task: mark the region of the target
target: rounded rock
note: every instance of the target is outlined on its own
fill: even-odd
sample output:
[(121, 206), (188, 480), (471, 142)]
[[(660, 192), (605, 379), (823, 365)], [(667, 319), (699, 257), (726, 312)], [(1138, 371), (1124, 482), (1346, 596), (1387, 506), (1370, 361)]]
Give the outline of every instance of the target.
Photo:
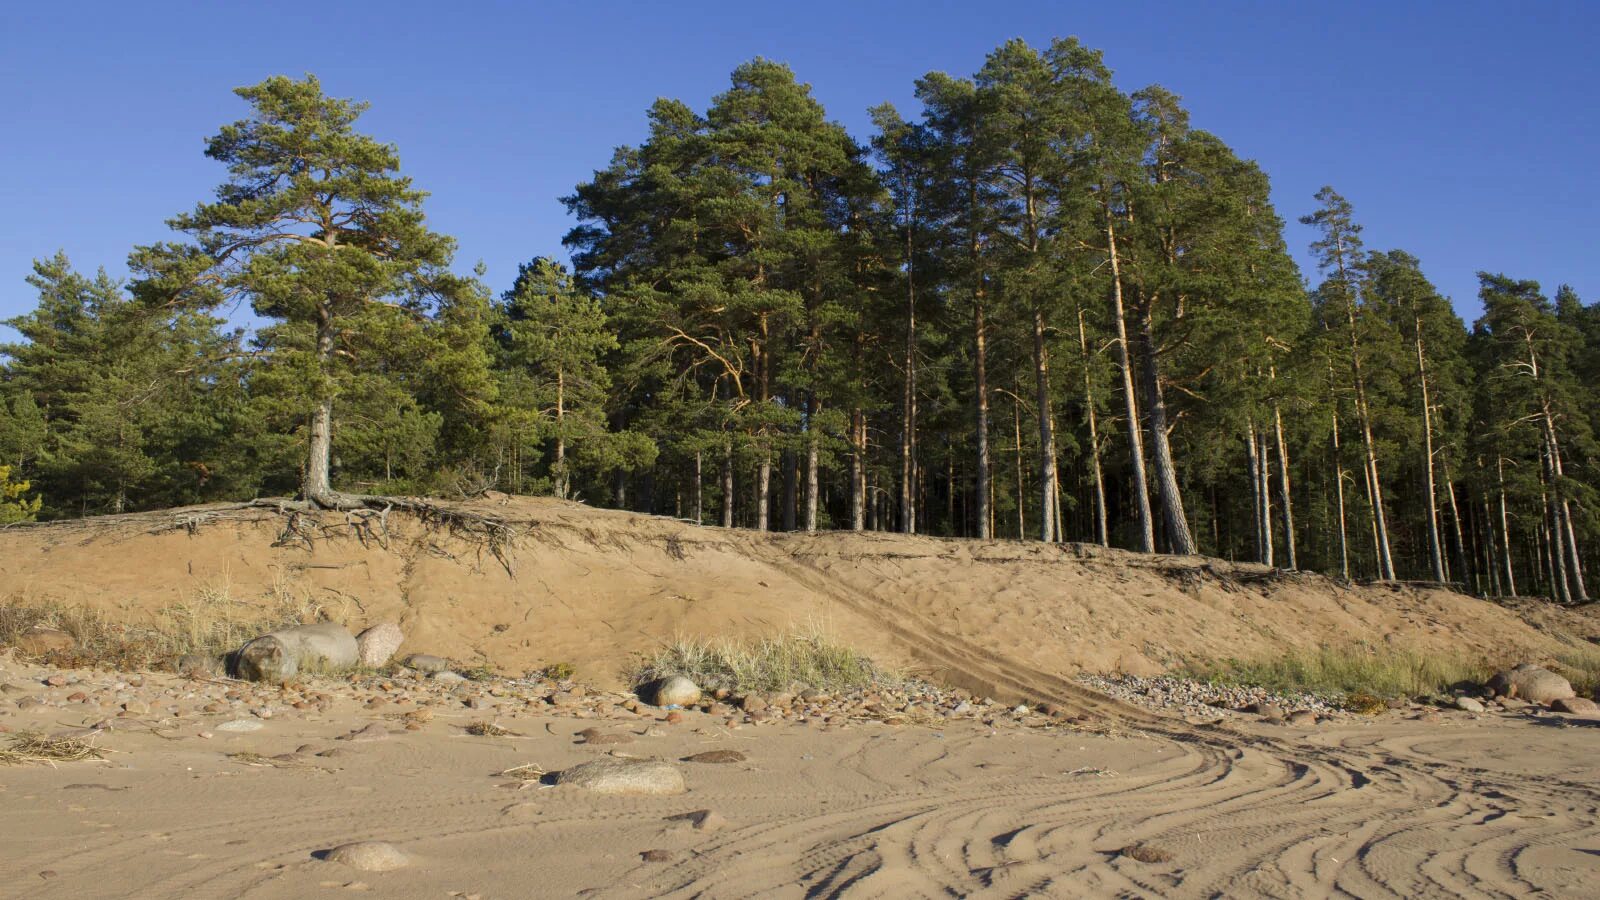
[(642, 699), (658, 707), (675, 706), (689, 706), (698, 702), (702, 694), (700, 687), (684, 675), (672, 675), (647, 685)]
[(575, 786), (598, 794), (617, 795), (672, 795), (685, 793), (687, 789), (682, 773), (672, 765), (658, 760), (642, 760), (608, 757), (581, 764), (562, 771), (555, 778), (556, 784)]
[(341, 845), (328, 851), (324, 857), (325, 861), (337, 863), (362, 871), (375, 872), (389, 871), (407, 866), (410, 862), (409, 856), (390, 843), (378, 841), (360, 841)]
[(365, 629), (356, 637), (358, 665), (373, 668), (381, 667), (391, 660), (403, 642), (404, 636), (399, 626), (391, 622), (384, 622)]

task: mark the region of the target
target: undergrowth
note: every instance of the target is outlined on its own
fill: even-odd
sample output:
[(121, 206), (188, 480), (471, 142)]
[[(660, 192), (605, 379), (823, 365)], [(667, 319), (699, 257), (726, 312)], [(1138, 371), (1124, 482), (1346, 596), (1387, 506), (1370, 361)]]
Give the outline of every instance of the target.
[(1324, 646), (1313, 650), (1297, 650), (1275, 657), (1252, 660), (1233, 660), (1190, 666), (1184, 674), (1197, 679), (1217, 683), (1256, 686), (1279, 692), (1303, 692), (1328, 696), (1410, 697), (1440, 692), (1464, 683), (1480, 684), (1499, 667), (1487, 659), (1422, 651), (1357, 644), (1343, 647)]
[(672, 675), (684, 675), (706, 690), (724, 688), (732, 692), (816, 690), (836, 692), (877, 687), (892, 687), (904, 682), (900, 674), (881, 668), (855, 650), (835, 643), (817, 630), (791, 632), (746, 643), (681, 638), (638, 660), (628, 675), (635, 686)]
[(318, 622), (329, 611), (308, 597), (294, 594), (284, 583), (274, 584), (261, 599), (252, 601), (236, 598), (228, 584), (224, 583), (162, 608), (138, 622), (124, 621), (95, 608), (52, 601), (32, 601), (20, 598), (0, 600), (0, 647), (10, 646), (32, 628), (47, 628), (67, 632), (75, 639), (76, 647), (44, 653), (39, 660), (58, 667), (94, 667), (125, 670), (171, 669), (181, 657), (193, 653), (217, 658), (251, 639), (280, 627)]

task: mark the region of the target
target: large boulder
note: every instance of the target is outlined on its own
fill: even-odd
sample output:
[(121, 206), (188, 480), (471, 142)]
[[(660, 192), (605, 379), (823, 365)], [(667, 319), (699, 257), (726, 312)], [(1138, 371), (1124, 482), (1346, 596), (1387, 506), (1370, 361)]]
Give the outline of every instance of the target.
[(672, 795), (684, 793), (687, 789), (682, 773), (671, 764), (658, 760), (631, 759), (612, 757), (604, 757), (563, 770), (555, 778), (555, 784), (576, 786), (598, 794), (625, 795)]
[(404, 636), (399, 626), (391, 622), (384, 622), (366, 629), (357, 636), (358, 662), (362, 667), (377, 668), (389, 663), (403, 642)]
[(684, 675), (671, 675), (642, 686), (639, 693), (644, 701), (658, 707), (686, 707), (698, 703), (702, 695), (700, 687)]
[(353, 667), (359, 658), (356, 638), (344, 627), (333, 622), (285, 628), (254, 639), (244, 645), (234, 654), (232, 667), (236, 677), (253, 681), (280, 682), (301, 674), (314, 674), (340, 671)]
[(1548, 704), (1556, 700), (1576, 697), (1575, 692), (1567, 679), (1537, 665), (1521, 664), (1510, 670), (1497, 673), (1485, 685), (1492, 696), (1510, 697), (1538, 704)]
[(1575, 697), (1558, 699), (1552, 702), (1551, 709), (1557, 712), (1578, 715), (1595, 715), (1600, 712), (1600, 706), (1594, 701), (1586, 698)]

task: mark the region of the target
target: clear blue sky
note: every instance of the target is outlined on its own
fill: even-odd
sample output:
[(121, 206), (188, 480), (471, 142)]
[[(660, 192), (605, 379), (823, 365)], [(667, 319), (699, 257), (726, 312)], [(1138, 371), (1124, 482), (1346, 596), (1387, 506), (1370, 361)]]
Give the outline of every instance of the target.
[(483, 259), (496, 292), (507, 286), (520, 260), (555, 253), (571, 223), (557, 199), (607, 161), (614, 146), (642, 138), (645, 108), (658, 96), (677, 97), (702, 109), (738, 62), (760, 55), (789, 63), (836, 118), (864, 140), (869, 106), (889, 99), (909, 113), (913, 80), (930, 69), (970, 75), (997, 44), (1016, 35), (1042, 46), (1053, 36), (1073, 35), (1102, 50), (1124, 89), (1157, 82), (1184, 95), (1194, 121), (1264, 166), (1302, 266), (1309, 230), (1295, 223), (1322, 184), (1331, 183), (1353, 201), (1370, 247), (1409, 249), (1468, 320), (1477, 314), (1475, 271), (1482, 268), (1576, 287), (1587, 303), (1600, 298), (1600, 179), (1593, 173), (1600, 129), (1593, 91), (1600, 86), (1600, 3), (1419, 2), (1271, 3), (1006, 2), (566, 3), (177, 3), (125, 2), (11, 4), (0, 39), (0, 155), (0, 319), (28, 310), (35, 302), (24, 280), (32, 259), (64, 248), (78, 266), (123, 275), (129, 247), (170, 237), (162, 221), (207, 196), (225, 173), (202, 155), (203, 139), (245, 109), (229, 90), (275, 73), (319, 75), (329, 93), (372, 101), (363, 129), (399, 146), (404, 169), (433, 195), (427, 206), (433, 226), (459, 239), (461, 268)]

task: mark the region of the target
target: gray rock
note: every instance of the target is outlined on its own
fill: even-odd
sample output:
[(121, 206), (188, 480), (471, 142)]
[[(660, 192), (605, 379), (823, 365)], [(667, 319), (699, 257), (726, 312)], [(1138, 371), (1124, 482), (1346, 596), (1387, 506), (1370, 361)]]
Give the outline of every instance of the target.
[(1551, 709), (1557, 712), (1578, 715), (1590, 715), (1600, 712), (1600, 705), (1589, 699), (1577, 697), (1558, 699), (1551, 703)]
[(180, 657), (176, 664), (176, 669), (179, 674), (201, 677), (213, 677), (223, 674), (225, 667), (223, 659), (207, 654), (190, 653)]
[(663, 761), (628, 759), (606, 757), (572, 767), (559, 773), (554, 781), (558, 784), (575, 786), (598, 794), (617, 795), (669, 795), (682, 794), (687, 790), (684, 778), (677, 768)]
[(354, 666), (357, 661), (357, 640), (342, 626), (332, 622), (282, 629), (257, 638), (245, 644), (234, 656), (235, 674), (241, 678), (254, 681), (281, 682), (297, 675), (340, 671)]
[(404, 636), (398, 625), (391, 622), (385, 622), (365, 629), (356, 637), (358, 662), (361, 666), (376, 668), (387, 664), (393, 657), (403, 642)]
[(1575, 692), (1567, 679), (1536, 665), (1522, 664), (1508, 671), (1498, 673), (1490, 679), (1486, 686), (1493, 696), (1507, 696), (1539, 704), (1549, 704), (1556, 700), (1576, 697)]
[(646, 685), (641, 690), (641, 698), (647, 702), (659, 707), (672, 706), (689, 706), (699, 702), (702, 693), (700, 688), (690, 679), (681, 675), (672, 675)]
[(65, 651), (75, 649), (78, 641), (69, 633), (58, 629), (36, 626), (29, 629), (15, 639), (13, 645), (25, 656), (40, 656), (53, 651)]
[(259, 720), (247, 719), (239, 719), (222, 723), (215, 726), (216, 731), (239, 733), (246, 733), (260, 730), (265, 726)]
[(710, 809), (703, 809), (687, 813), (669, 817), (669, 820), (686, 822), (696, 831), (707, 833), (713, 833), (728, 827), (730, 821), (720, 814)]
[(344, 844), (327, 851), (323, 858), (327, 861), (341, 864), (362, 871), (377, 872), (390, 871), (410, 865), (410, 857), (392, 844), (379, 841), (363, 841)]
[(1481, 713), (1485, 712), (1485, 707), (1481, 702), (1474, 698), (1466, 696), (1460, 696), (1455, 698), (1453, 704), (1456, 709), (1472, 713)]
[(444, 683), (462, 683), (467, 681), (468, 679), (458, 673), (447, 670), (435, 672), (431, 677), (432, 680)]
[(430, 674), (446, 671), (449, 667), (449, 662), (445, 658), (427, 654), (412, 654), (406, 661), (406, 666), (417, 671)]

